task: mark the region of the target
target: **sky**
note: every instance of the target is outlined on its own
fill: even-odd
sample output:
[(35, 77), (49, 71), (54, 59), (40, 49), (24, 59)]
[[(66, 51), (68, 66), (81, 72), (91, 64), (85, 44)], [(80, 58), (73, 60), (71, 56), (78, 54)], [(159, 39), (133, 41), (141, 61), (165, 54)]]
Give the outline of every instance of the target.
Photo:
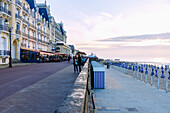
[[(47, 0), (47, 4), (50, 5), (51, 13), (54, 17), (57, 23), (63, 21), (64, 25), (64, 29), (66, 30), (68, 39), (67, 38), (67, 43), (75, 46), (75, 48), (84, 51), (88, 54), (92, 52), (101, 58), (119, 59), (123, 60), (132, 61), (145, 61), (166, 62), (170, 62), (170, 50), (168, 49), (170, 46), (170, 0)], [(36, 0), (37, 3), (42, 3), (46, 0)]]

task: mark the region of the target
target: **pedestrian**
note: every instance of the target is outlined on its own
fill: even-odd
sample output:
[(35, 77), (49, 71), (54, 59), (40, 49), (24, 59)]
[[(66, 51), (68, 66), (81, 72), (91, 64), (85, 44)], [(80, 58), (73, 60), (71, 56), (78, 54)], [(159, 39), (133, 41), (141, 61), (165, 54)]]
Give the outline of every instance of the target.
[(68, 62), (70, 62), (71, 56), (69, 54), (68, 58)]
[(74, 73), (78, 72), (78, 66), (77, 68), (78, 64), (78, 61), (76, 56), (74, 56), (73, 59)]
[(79, 70), (79, 74), (81, 71), (81, 61), (82, 61), (79, 53), (78, 56), (78, 62)]

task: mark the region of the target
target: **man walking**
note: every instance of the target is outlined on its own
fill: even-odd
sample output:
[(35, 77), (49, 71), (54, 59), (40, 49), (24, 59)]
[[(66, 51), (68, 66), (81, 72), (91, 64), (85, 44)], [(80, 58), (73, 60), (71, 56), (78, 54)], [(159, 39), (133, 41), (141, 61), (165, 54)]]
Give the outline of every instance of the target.
[(81, 71), (81, 58), (79, 53), (78, 56), (78, 62), (79, 70), (79, 74)]

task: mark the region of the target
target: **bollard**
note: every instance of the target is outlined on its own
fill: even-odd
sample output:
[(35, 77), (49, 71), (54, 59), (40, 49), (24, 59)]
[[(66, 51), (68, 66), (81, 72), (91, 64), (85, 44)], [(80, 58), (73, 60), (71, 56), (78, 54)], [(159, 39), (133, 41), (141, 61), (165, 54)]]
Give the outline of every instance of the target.
[(152, 87), (153, 81), (154, 69), (152, 66), (151, 78), (151, 85)]
[(145, 70), (146, 68), (145, 75), (145, 83), (147, 83), (147, 73), (148, 75), (147, 65), (146, 67)]
[(143, 69), (143, 67), (141, 67), (141, 81), (142, 81)]

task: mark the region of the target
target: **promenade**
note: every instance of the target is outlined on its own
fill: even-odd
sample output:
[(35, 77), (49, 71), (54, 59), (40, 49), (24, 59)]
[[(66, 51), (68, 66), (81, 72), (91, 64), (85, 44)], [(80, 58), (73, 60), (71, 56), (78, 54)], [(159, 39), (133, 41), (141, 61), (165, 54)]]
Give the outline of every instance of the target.
[(12, 68), (1, 69), (0, 72), (3, 74), (0, 74), (1, 79), (0, 84), (1, 91), (0, 93), (1, 97), (0, 102), (0, 113), (53, 113), (57, 108), (65, 99), (67, 95), (71, 90), (76, 79), (78, 75), (73, 73), (73, 67), (71, 61), (70, 63), (66, 62), (61, 62), (59, 63), (49, 63), (35, 64), (24, 66), (19, 66)]
[(140, 80), (133, 79), (132, 77), (114, 69), (115, 68), (110, 68), (112, 69), (106, 69), (106, 83), (105, 81), (106, 88), (104, 89), (95, 89), (94, 91), (95, 95), (96, 113), (132, 113), (136, 112), (141, 113), (170, 113), (170, 106), (169, 108), (170, 102), (170, 93), (166, 93), (165, 90), (159, 89), (155, 87), (153, 87), (149, 84), (145, 84), (145, 83), (140, 81)]

